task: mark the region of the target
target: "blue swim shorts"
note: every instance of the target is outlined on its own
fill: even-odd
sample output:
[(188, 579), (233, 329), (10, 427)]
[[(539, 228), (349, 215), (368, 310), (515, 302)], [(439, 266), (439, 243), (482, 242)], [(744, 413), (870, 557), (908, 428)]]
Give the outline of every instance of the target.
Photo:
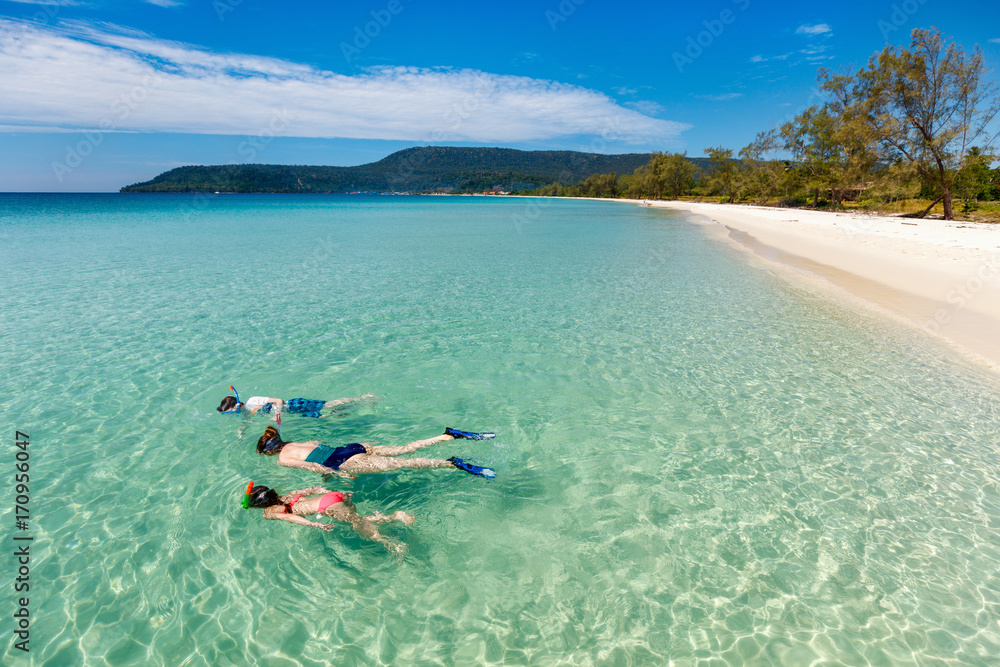
[(320, 417), (320, 411), (324, 406), (326, 401), (322, 400), (315, 400), (300, 398), (293, 398), (285, 402), (285, 411), (304, 416), (317, 418)]

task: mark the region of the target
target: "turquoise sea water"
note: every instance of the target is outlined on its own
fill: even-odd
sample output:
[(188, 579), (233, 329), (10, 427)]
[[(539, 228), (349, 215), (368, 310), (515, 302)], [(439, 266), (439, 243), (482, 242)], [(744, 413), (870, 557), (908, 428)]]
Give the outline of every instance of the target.
[[(607, 202), (415, 197), (0, 195), (0, 365), (4, 370), (0, 468), (4, 553), (13, 553), (14, 430), (31, 435), (31, 654), (13, 650), (13, 592), (0, 615), (0, 663), (45, 665), (513, 665), (812, 664), (996, 664), (1000, 659), (1000, 380), (918, 333), (778, 278), (699, 226), (675, 214)], [(498, 432), (492, 442), (455, 441), (424, 450), (428, 456), (466, 456), (499, 472), (493, 483), (453, 470), (403, 472), (328, 483), (332, 489), (352, 489), (361, 511), (412, 512), (418, 522), (385, 529), (410, 547), (403, 563), (341, 525), (329, 533), (261, 519), (237, 504), (248, 479), (286, 491), (320, 482), (320, 476), (280, 467), (252, 452), (264, 424), (214, 412), (231, 382), (246, 396), (329, 398), (373, 392), (379, 398), (322, 421), (287, 415), (284, 436), (340, 444), (360, 440), (399, 444), (436, 435), (446, 426)]]

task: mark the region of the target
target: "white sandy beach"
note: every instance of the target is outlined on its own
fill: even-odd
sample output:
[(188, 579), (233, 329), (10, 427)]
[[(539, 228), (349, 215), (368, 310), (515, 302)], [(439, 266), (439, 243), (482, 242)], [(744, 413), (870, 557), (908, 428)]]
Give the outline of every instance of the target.
[(837, 213), (765, 207), (670, 201), (654, 201), (651, 206), (691, 212), (721, 224), (728, 230), (729, 237), (766, 259), (812, 273), (830, 283), (898, 315), (918, 327), (949, 342), (968, 357), (995, 369), (1000, 369), (1000, 224), (993, 224), (872, 216), (855, 213)]

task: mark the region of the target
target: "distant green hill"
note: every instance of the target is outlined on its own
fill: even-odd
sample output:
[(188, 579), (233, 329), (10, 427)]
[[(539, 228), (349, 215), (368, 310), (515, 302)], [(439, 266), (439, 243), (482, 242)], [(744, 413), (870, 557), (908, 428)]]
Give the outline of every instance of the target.
[(182, 167), (165, 172), (149, 181), (123, 187), (122, 192), (184, 192), (327, 193), (372, 192), (471, 192), (488, 190), (497, 186), (506, 191), (529, 189), (552, 183), (573, 184), (595, 173), (629, 174), (649, 161), (651, 154), (627, 154), (609, 155), (568, 151), (525, 151), (501, 148), (473, 147), (417, 147), (396, 152), (377, 162), (350, 167), (265, 165), (256, 164)]

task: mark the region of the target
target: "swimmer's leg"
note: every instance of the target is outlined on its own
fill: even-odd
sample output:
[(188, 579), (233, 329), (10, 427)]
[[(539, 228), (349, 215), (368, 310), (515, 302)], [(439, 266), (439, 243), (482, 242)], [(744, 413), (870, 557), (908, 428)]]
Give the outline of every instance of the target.
[(418, 458), (400, 459), (385, 456), (369, 455), (367, 456), (356, 456), (349, 459), (339, 466), (342, 472), (357, 474), (366, 474), (386, 472), (403, 469), (418, 469), (451, 468), (457, 467), (452, 462), (441, 459)]
[(374, 515), (364, 518), (369, 521), (376, 524), (394, 521), (398, 521), (406, 525), (410, 525), (415, 522), (415, 517), (402, 511), (397, 511), (390, 515), (385, 515), (380, 512), (376, 512)]
[(364, 394), (364, 395), (357, 397), (335, 399), (330, 401), (326, 401), (323, 406), (323, 409), (327, 409), (336, 407), (363, 400), (375, 398), (375, 395), (369, 394)]
[(405, 544), (395, 539), (384, 536), (379, 532), (375, 523), (370, 519), (366, 517), (351, 522), (352, 528), (361, 536), (384, 545), (390, 553), (402, 556), (406, 554), (407, 550)]
[(369, 448), (369, 452), (374, 455), (389, 457), (412, 452), (424, 447), (455, 439), (454, 436), (446, 434), (423, 440), (415, 441), (403, 446), (374, 446)]

